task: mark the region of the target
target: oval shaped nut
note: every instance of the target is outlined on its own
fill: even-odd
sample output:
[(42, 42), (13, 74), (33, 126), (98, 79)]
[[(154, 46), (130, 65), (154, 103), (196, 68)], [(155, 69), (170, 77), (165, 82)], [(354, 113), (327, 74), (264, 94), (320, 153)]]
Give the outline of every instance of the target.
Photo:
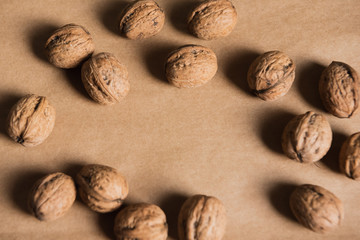
[(84, 63), (82, 67), (81, 72), (82, 81), (86, 90), (92, 99), (98, 103), (105, 105), (111, 105), (121, 100), (126, 97), (130, 89), (130, 83), (128, 79), (128, 72), (126, 66), (119, 61), (113, 54), (109, 53), (99, 53), (88, 60)]
[(221, 240), (225, 234), (227, 218), (226, 220), (226, 211), (224, 206), (221, 201), (214, 197), (202, 195), (196, 195), (187, 199), (181, 208), (180, 213), (178, 219), (178, 231), (180, 240)]
[(349, 178), (351, 178), (355, 180), (360, 180), (360, 132), (359, 132), (350, 136), (343, 144), (341, 149), (339, 158), (340, 168), (342, 172), (346, 174)]
[(200, 39), (209, 40), (227, 36), (232, 32), (236, 24), (237, 20), (237, 13), (235, 8), (231, 2), (227, 0), (208, 0), (199, 4), (191, 13), (188, 18), (188, 28), (191, 33)]
[(88, 31), (82, 26), (74, 24), (67, 24), (57, 30), (50, 36), (45, 45), (45, 48), (49, 62), (58, 67), (67, 69), (76, 67), (93, 53), (95, 48), (92, 37)]
[(307, 184), (297, 187), (293, 192), (290, 197), (290, 207), (293, 213), (299, 222), (306, 227), (316, 232), (323, 233), (328, 231), (340, 225), (344, 217), (344, 212), (342, 203), (340, 199), (336, 197), (333, 193), (319, 186)]
[(259, 97), (264, 100), (274, 100), (279, 98), (285, 95), (290, 89), (295, 78), (295, 63), (286, 54), (279, 51), (271, 51), (263, 54), (256, 58), (254, 62), (251, 64), (248, 72), (247, 79), (250, 89)]
[(166, 217), (164, 213), (158, 206), (152, 204), (142, 203), (127, 206), (118, 213), (115, 219), (115, 223), (114, 228), (115, 235), (118, 240), (128, 239), (149, 240), (166, 240), (168, 235), (168, 225), (166, 221)]
[(151, 0), (140, 0), (132, 3), (123, 11), (119, 26), (120, 32), (126, 37), (130, 39), (145, 39), (153, 36), (159, 33), (162, 29), (164, 25), (165, 20), (165, 16), (164, 11), (155, 1)]
[(198, 87), (205, 84), (213, 78), (217, 71), (218, 67), (217, 62), (217, 58), (214, 52), (210, 49), (202, 46), (196, 45), (187, 45), (179, 48), (172, 52), (169, 56), (166, 62), (166, 76), (167, 80), (175, 86), (179, 88), (191, 88)]
[(30, 195), (29, 202), (29, 206), (32, 213), (40, 220), (45, 221), (49, 221), (54, 220), (64, 215), (70, 208), (73, 204), (75, 200), (76, 196), (76, 190), (75, 185), (73, 179), (69, 176), (65, 174), (58, 172), (46, 176), (37, 181), (34, 186)]
[(341, 118), (349, 118), (356, 114), (359, 110), (360, 94), (360, 81), (357, 72), (353, 68), (346, 64), (341, 62), (332, 62), (323, 72), (319, 84), (319, 90), (321, 99), (326, 110), (335, 116)]
[(12, 108), (9, 113), (8, 118), (8, 126), (7, 131), (10, 137), (15, 141), (27, 147), (32, 147), (40, 144), (49, 136), (53, 129), (55, 123), (55, 119), (56, 115), (54, 107), (50, 105), (46, 97), (29, 94), (20, 99)]
[(297, 116), (288, 123), (283, 132), (282, 137), (282, 147), (284, 152), (290, 159), (294, 159), (302, 163), (309, 163), (317, 161), (321, 159), (327, 153), (330, 148), (332, 140), (332, 131), (330, 125), (324, 116), (321, 114), (309, 111), (307, 113)]
[(87, 206), (94, 211), (103, 213), (110, 212), (120, 207), (128, 194), (128, 184), (125, 178), (115, 169), (111, 167), (97, 164), (91, 164), (83, 167), (77, 175), (76, 180), (80, 197)]

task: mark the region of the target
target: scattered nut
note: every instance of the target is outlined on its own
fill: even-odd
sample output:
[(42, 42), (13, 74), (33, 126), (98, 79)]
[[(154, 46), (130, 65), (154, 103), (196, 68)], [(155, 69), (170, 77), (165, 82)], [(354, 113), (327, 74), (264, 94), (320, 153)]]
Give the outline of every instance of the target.
[(340, 163), (340, 168), (342, 172), (346, 174), (349, 178), (353, 178), (355, 180), (360, 180), (360, 132), (359, 132), (350, 136), (343, 144), (340, 153), (339, 161)]

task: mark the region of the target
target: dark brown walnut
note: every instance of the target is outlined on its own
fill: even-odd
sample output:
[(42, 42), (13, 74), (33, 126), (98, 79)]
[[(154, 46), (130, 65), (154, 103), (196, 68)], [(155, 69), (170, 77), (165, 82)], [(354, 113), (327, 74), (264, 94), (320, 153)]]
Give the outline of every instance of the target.
[(285, 95), (290, 89), (295, 78), (295, 65), (292, 59), (291, 59), (285, 54), (279, 51), (271, 51), (263, 54), (258, 57), (251, 65), (248, 72), (247, 79), (250, 89), (259, 97), (264, 100), (274, 100), (279, 98)]
[(151, 0), (140, 0), (132, 3), (125, 9), (122, 15), (119, 26), (121, 33), (126, 37), (130, 39), (143, 39), (151, 37), (159, 33), (163, 27), (165, 20), (165, 15), (163, 10), (155, 1)]
[(197, 37), (206, 40), (210, 40), (229, 35), (233, 30), (236, 24), (237, 20), (237, 13), (235, 8), (231, 2), (227, 0), (208, 0), (199, 4), (191, 13), (188, 18), (188, 28), (191, 33)]
[(320, 80), (319, 87), (320, 96), (324, 106), (326, 110), (335, 116), (341, 118), (349, 118), (353, 116), (357, 113), (359, 109), (360, 95), (360, 81), (358, 75), (354, 69), (348, 65), (344, 63), (340, 62), (332, 62), (323, 72)]
[(64, 215), (70, 208), (73, 204), (75, 200), (76, 196), (76, 190), (75, 185), (73, 179), (69, 176), (62, 173), (58, 172), (46, 176), (37, 181), (34, 186), (30, 195), (29, 202), (29, 207), (32, 213), (40, 220), (45, 221), (49, 221), (54, 220)]
[(332, 131), (330, 125), (324, 116), (321, 114), (309, 111), (307, 113), (297, 116), (288, 123), (283, 132), (282, 137), (282, 147), (284, 152), (290, 159), (294, 159), (302, 163), (309, 163), (317, 161), (321, 159), (327, 153), (330, 148), (332, 140)]
[(178, 219), (178, 231), (180, 240), (221, 240), (225, 234), (227, 218), (226, 220), (226, 211), (224, 206), (221, 201), (214, 197), (202, 195), (196, 195), (187, 199), (181, 208)]
[(119, 61), (113, 54), (109, 53), (100, 53), (94, 56), (93, 56), (82, 65), (81, 73), (82, 81), (86, 90), (92, 99), (97, 102), (104, 105), (110, 105), (120, 101), (122, 99), (127, 95), (130, 89), (130, 83), (128, 79), (128, 72), (126, 66)]
[(340, 153), (339, 161), (340, 163), (340, 168), (342, 172), (346, 174), (349, 178), (351, 178), (355, 180), (360, 180), (360, 132), (359, 132), (350, 136), (343, 144)]
[(118, 240), (130, 240), (134, 239), (141, 240), (166, 240), (168, 235), (168, 225), (166, 221), (166, 217), (164, 213), (158, 206), (151, 204), (143, 203), (139, 203), (128, 206), (120, 211), (117, 215), (115, 219), (115, 223), (114, 228), (115, 235)]
[(111, 167), (97, 164), (91, 164), (83, 167), (76, 177), (76, 181), (78, 185), (79, 194), (84, 203), (90, 207), (94, 211), (103, 213), (110, 212), (120, 207), (128, 194), (128, 184), (125, 178), (115, 169)]
[(69, 24), (60, 28), (54, 32), (46, 42), (45, 47), (49, 61), (57, 67), (66, 69), (70, 68), (74, 68), (78, 66), (81, 62), (88, 58), (93, 53), (95, 48), (92, 37), (88, 31), (83, 27), (79, 25), (73, 24)]
[(212, 79), (216, 73), (218, 67), (217, 62), (217, 58), (214, 52), (210, 49), (202, 46), (196, 45), (187, 45), (177, 49), (170, 54), (166, 62), (166, 77), (168, 81), (177, 87), (182, 88), (192, 88), (200, 86), (206, 83)]
[(334, 194), (327, 190), (319, 186), (307, 184), (297, 187), (291, 195), (290, 198), (290, 207), (293, 213), (299, 222), (306, 227), (316, 232), (323, 233), (328, 231), (340, 225), (344, 217), (344, 213), (343, 206), (341, 200), (337, 198)]
[(10, 111), (8, 118), (8, 126), (7, 131), (10, 137), (15, 141), (27, 147), (32, 147), (40, 144), (49, 136), (53, 129), (55, 122), (55, 117), (56, 115), (54, 107), (50, 105), (46, 97), (29, 94), (22, 98), (14, 105)]

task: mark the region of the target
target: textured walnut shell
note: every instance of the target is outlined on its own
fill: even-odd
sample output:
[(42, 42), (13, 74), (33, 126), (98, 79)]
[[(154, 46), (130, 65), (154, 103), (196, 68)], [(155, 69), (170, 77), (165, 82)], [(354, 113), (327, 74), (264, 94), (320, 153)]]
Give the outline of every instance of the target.
[(165, 20), (165, 15), (163, 10), (155, 1), (151, 0), (140, 0), (132, 3), (123, 11), (122, 17), (120, 21), (119, 28), (122, 34), (126, 37), (130, 39), (143, 39), (151, 37), (159, 33), (163, 27)]
[(332, 140), (332, 131), (330, 125), (324, 116), (320, 114), (309, 111), (307, 113), (297, 116), (288, 123), (283, 132), (282, 137), (282, 147), (284, 152), (289, 158), (294, 159), (300, 162), (311, 163), (320, 160), (327, 153), (330, 148)]
[(292, 59), (291, 59), (285, 54), (279, 51), (271, 51), (263, 54), (256, 58), (254, 62), (251, 65), (248, 72), (247, 79), (250, 89), (259, 97), (264, 100), (274, 100), (279, 98), (285, 95), (289, 90), (295, 78), (295, 65)]
[(33, 94), (29, 94), (22, 98), (14, 105), (10, 111), (8, 118), (8, 126), (7, 131), (10, 137), (15, 141), (27, 147), (35, 146), (40, 144), (49, 136), (53, 129), (55, 122), (55, 117), (56, 115), (54, 107), (51, 106), (46, 98), (47, 97), (38, 96)]
[(150, 204), (144, 203), (139, 203), (128, 206), (120, 211), (117, 215), (115, 219), (114, 231), (117, 239), (120, 240), (130, 240), (134, 239), (141, 240), (166, 240), (168, 235), (168, 225), (166, 221), (166, 217), (164, 213), (158, 206)]
[(206, 83), (212, 79), (216, 73), (218, 67), (217, 62), (217, 58), (214, 52), (210, 49), (202, 46), (196, 45), (186, 45), (172, 52), (169, 56), (166, 63), (166, 77), (168, 81), (177, 87), (182, 88), (192, 88), (200, 86)]
[(321, 99), (326, 110), (335, 116), (342, 118), (349, 118), (353, 116), (357, 113), (359, 109), (360, 95), (360, 81), (358, 76), (356, 72), (353, 68), (346, 64), (341, 62), (332, 62), (323, 72), (319, 84), (319, 90)]
[(75, 185), (73, 179), (69, 176), (58, 172), (46, 176), (37, 181), (34, 186), (30, 195), (29, 202), (29, 207), (33, 214), (40, 220), (45, 221), (49, 221), (54, 220), (64, 215), (70, 208), (74, 202), (76, 197), (76, 190)]
[(120, 207), (124, 200), (128, 194), (128, 184), (125, 178), (114, 168), (102, 165), (95, 164), (91, 164), (83, 167), (76, 177), (76, 181), (78, 185), (79, 194), (84, 203), (90, 207), (94, 211), (103, 213), (112, 211)]
[(297, 187), (291, 195), (290, 198), (290, 207), (293, 213), (299, 222), (306, 227), (316, 232), (323, 233), (332, 229), (340, 225), (344, 217), (344, 212), (341, 200), (337, 198), (334, 194), (327, 190), (319, 186), (307, 184)]
[(72, 24), (68, 24), (60, 28), (54, 32), (46, 42), (45, 47), (47, 53), (48, 59), (51, 63), (57, 67), (66, 69), (70, 68), (74, 68), (87, 58), (93, 53), (95, 48), (92, 37), (88, 31), (83, 27), (79, 25)]
[(130, 83), (128, 79), (128, 73), (127, 69), (125, 65), (118, 61), (114, 55), (109, 53), (100, 53), (87, 60), (83, 65), (81, 71), (82, 81), (86, 90), (92, 99), (97, 102), (104, 105), (110, 105), (120, 101), (122, 99), (127, 95), (130, 89)]
[(340, 168), (342, 172), (346, 174), (349, 178), (353, 178), (355, 180), (359, 180), (360, 182), (360, 132), (352, 135), (343, 143), (340, 153), (339, 161), (340, 163)]
[(226, 211), (224, 206), (221, 201), (214, 197), (202, 195), (196, 195), (187, 199), (181, 208), (178, 219), (178, 231), (180, 240), (221, 240), (225, 234), (226, 226)]
[(235, 26), (237, 21), (237, 13), (235, 8), (231, 2), (227, 0), (209, 0), (201, 3), (192, 11), (188, 18), (188, 28), (191, 33), (197, 37), (205, 40), (209, 40), (227, 36), (231, 33)]

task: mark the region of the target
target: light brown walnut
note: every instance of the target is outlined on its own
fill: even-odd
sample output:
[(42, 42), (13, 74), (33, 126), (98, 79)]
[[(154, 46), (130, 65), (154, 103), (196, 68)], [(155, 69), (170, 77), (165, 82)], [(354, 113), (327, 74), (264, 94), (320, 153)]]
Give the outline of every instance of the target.
[(349, 178), (360, 181), (360, 132), (359, 132), (350, 136), (343, 144), (340, 153), (339, 162), (341, 171), (346, 174)]

